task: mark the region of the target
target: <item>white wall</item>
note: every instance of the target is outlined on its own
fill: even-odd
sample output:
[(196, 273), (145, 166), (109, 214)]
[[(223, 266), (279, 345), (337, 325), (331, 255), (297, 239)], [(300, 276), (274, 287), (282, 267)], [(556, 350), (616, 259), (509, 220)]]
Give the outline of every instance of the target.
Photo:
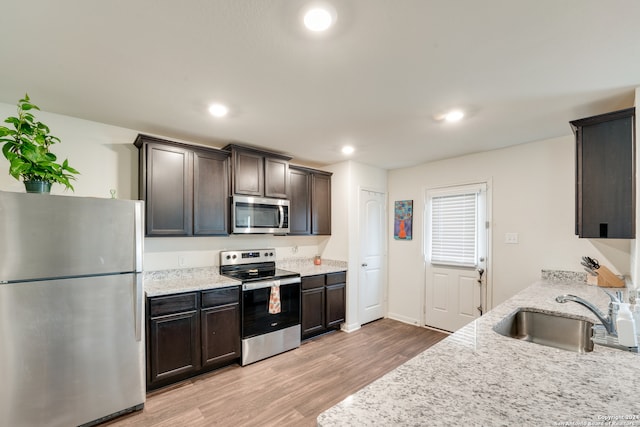
[[(35, 111), (36, 119), (48, 125), (52, 134), (60, 138), (62, 142), (53, 146), (52, 151), (61, 159), (68, 158), (70, 165), (82, 172), (74, 183), (75, 192), (65, 191), (61, 185), (53, 184), (52, 194), (110, 198), (110, 189), (115, 189), (117, 198), (128, 199), (138, 199), (138, 150), (133, 144), (138, 131), (41, 111)], [(319, 254), (323, 255), (322, 250), (328, 240), (327, 236), (252, 236), (172, 238), (145, 238), (144, 268), (148, 271), (177, 268), (202, 267), (218, 264), (220, 250), (241, 249), (267, 246), (276, 248), (277, 259), (292, 257), (309, 257)], [(8, 174), (9, 162), (0, 154), (0, 190), (7, 191), (24, 192), (24, 185)], [(16, 106), (0, 103), (0, 117), (16, 116)], [(337, 260), (346, 260), (346, 255), (338, 254)]]
[(351, 331), (359, 328), (361, 324), (359, 320), (359, 282), (360, 260), (359, 207), (360, 189), (367, 189), (387, 193), (387, 171), (382, 169), (351, 161), (346, 161), (326, 168), (332, 172), (332, 235), (326, 245), (323, 256), (334, 259), (347, 260), (348, 264), (347, 304), (345, 331)]
[[(424, 298), (423, 221), (425, 188), (489, 180), (492, 184), (491, 228), (492, 246), (490, 275), (493, 291), (489, 304), (496, 305), (540, 278), (541, 269), (581, 271), (580, 257), (584, 255), (595, 257), (619, 274), (630, 274), (630, 240), (580, 239), (574, 235), (574, 190), (575, 170), (574, 137), (569, 134), (565, 137), (520, 145), (508, 148), (460, 157), (389, 172), (389, 194), (390, 205), (396, 200), (414, 199), (414, 241), (389, 241), (389, 316), (414, 323), (423, 323)], [(504, 244), (504, 234), (516, 232), (519, 236), (519, 244)]]
[[(96, 197), (110, 197), (110, 189), (116, 189), (117, 198), (132, 199), (137, 198), (137, 149), (133, 146), (133, 142), (138, 133), (136, 131), (51, 113), (44, 111), (34, 111), (36, 119), (48, 125), (53, 135), (59, 137), (62, 142), (53, 146), (51, 150), (61, 160), (67, 157), (70, 165), (81, 172), (74, 184), (75, 194), (69, 190), (65, 192), (63, 186), (55, 183), (52, 187), (52, 194), (61, 194)], [(24, 192), (24, 185), (8, 175), (9, 163), (4, 157), (0, 155), (0, 189), (7, 191)], [(17, 116), (16, 105), (0, 104), (0, 117)], [(32, 101), (38, 104), (37, 100)]]
[[(581, 270), (579, 260), (582, 255), (592, 255), (621, 274), (632, 273), (636, 282), (640, 276), (640, 266), (634, 258), (640, 252), (639, 241), (591, 240), (577, 239), (574, 234), (574, 159), (573, 136), (527, 144), (388, 172), (384, 170), (349, 161), (326, 168), (334, 173), (332, 180), (332, 237), (297, 237), (249, 236), (182, 238), (147, 238), (145, 242), (145, 270), (215, 265), (220, 250), (268, 245), (276, 248), (278, 257), (321, 255), (325, 258), (349, 261), (347, 328), (358, 328), (358, 292), (359, 248), (358, 211), (359, 189), (366, 188), (389, 193), (388, 201), (389, 281), (388, 308), (390, 316), (417, 323), (422, 321), (424, 274), (422, 254), (422, 219), (425, 188), (493, 178), (493, 220), (491, 233), (494, 241), (492, 259), (493, 303), (497, 304), (538, 278), (542, 268)], [(137, 199), (138, 151), (133, 145), (137, 131), (40, 111), (35, 116), (51, 127), (51, 132), (63, 141), (53, 149), (59, 158), (65, 158), (82, 173), (75, 183), (76, 191), (67, 195), (101, 197), (110, 197), (109, 190), (114, 187), (119, 198)], [(414, 240), (396, 241), (389, 237), (393, 219), (393, 200), (414, 199)], [(0, 190), (23, 192), (23, 185), (8, 175), (8, 162), (0, 155)], [(520, 245), (506, 245), (502, 242), (505, 232), (519, 232)], [(16, 114), (16, 106), (0, 103), (0, 118)], [(53, 185), (52, 194), (65, 194), (60, 185)]]

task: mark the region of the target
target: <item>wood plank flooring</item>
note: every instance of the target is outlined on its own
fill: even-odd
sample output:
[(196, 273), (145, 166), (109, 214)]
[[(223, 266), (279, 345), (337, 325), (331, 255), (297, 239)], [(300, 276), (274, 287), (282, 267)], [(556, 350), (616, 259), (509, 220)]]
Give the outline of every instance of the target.
[(387, 319), (371, 322), (353, 333), (335, 332), (304, 342), (299, 348), (244, 367), (233, 365), (148, 394), (144, 411), (122, 417), (102, 425), (112, 427), (235, 426), (315, 426), (319, 414), (383, 375), (446, 337), (443, 333)]

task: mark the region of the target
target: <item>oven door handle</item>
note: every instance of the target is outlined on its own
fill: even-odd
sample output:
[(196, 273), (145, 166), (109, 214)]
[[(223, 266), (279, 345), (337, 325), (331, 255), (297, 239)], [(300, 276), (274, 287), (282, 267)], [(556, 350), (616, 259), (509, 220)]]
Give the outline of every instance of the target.
[[(248, 283), (242, 285), (242, 291), (249, 291), (266, 288), (270, 288), (277, 281), (273, 280), (269, 280), (267, 281), (263, 281)], [(280, 286), (294, 284), (298, 284), (302, 281), (299, 276), (295, 277), (280, 279)]]

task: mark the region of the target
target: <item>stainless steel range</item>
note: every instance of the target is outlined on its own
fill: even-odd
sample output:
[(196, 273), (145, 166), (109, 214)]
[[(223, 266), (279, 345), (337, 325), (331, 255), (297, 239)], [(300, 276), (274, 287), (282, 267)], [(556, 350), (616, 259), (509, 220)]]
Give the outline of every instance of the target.
[(232, 251), (221, 251), (220, 256), (220, 274), (242, 281), (242, 350), (241, 365), (246, 365), (300, 346), (301, 333), (300, 318), (300, 274), (276, 268), (275, 258), (275, 248), (263, 249)]

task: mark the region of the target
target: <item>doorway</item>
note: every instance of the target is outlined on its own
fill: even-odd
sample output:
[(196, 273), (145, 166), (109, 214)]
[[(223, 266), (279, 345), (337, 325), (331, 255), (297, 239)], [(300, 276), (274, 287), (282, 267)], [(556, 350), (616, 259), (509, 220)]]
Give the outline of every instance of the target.
[(386, 287), (387, 283), (386, 274), (386, 194), (375, 191), (361, 189), (359, 205), (360, 219), (360, 253), (359, 286), (359, 321), (361, 325), (384, 317), (385, 313)]
[(444, 330), (453, 332), (480, 316), (486, 311), (489, 240), (488, 186), (486, 182), (466, 185), (428, 189), (425, 198), (425, 325)]

